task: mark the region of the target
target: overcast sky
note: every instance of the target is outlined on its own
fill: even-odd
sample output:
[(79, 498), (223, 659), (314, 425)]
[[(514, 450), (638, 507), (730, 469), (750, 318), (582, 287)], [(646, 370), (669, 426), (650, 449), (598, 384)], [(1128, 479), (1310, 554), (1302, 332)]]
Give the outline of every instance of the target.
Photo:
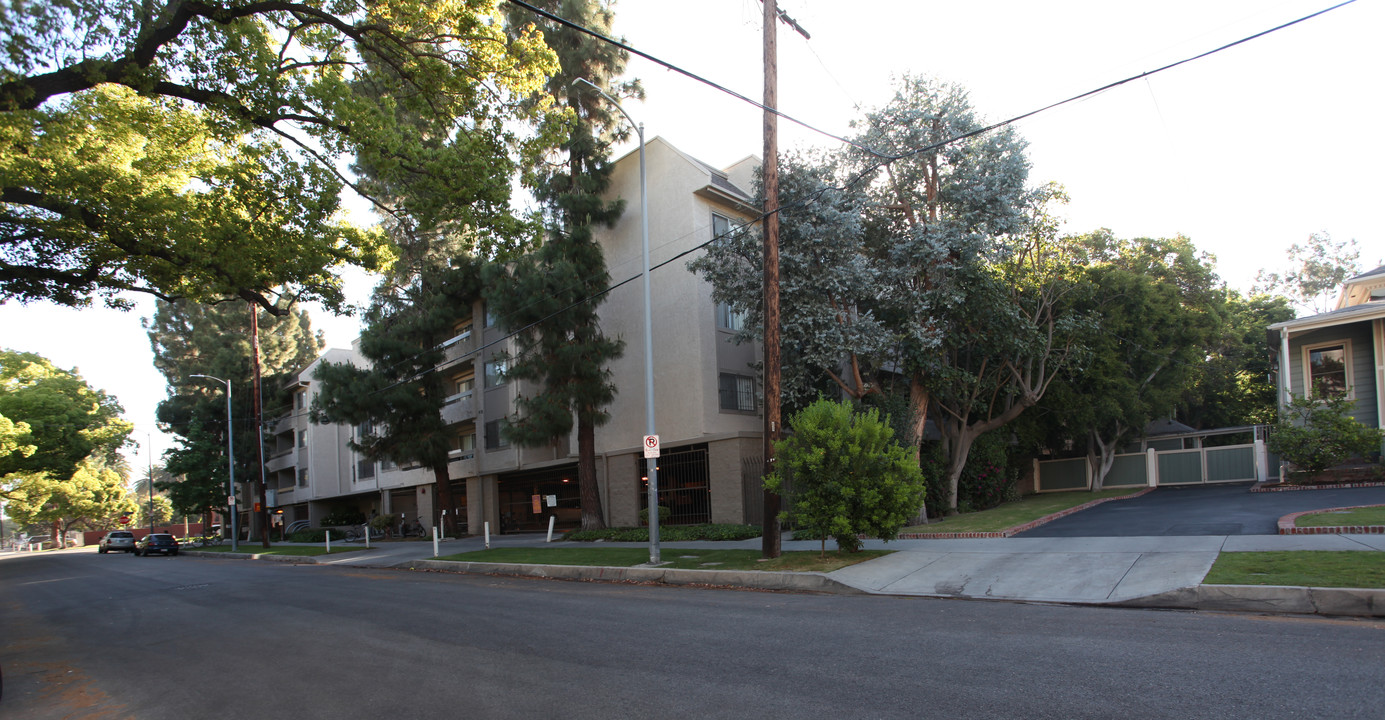
[[(1211, 56), (1022, 121), (1017, 129), (1028, 140), (1032, 182), (1057, 181), (1070, 191), (1067, 230), (1076, 233), (1107, 226), (1123, 237), (1186, 235), (1217, 258), (1218, 273), (1233, 287), (1248, 289), (1258, 269), (1281, 267), (1288, 246), (1316, 231), (1359, 241), (1367, 270), (1385, 260), (1384, 151), (1379, 131), (1385, 91), (1385, 2), (1361, 1)], [(1167, 0), (1155, 4), (1086, 0), (933, 2), (918, 0), (782, 0), (780, 6), (812, 35), (808, 40), (779, 25), (779, 107), (787, 114), (836, 135), (851, 134), (850, 121), (890, 99), (892, 76), (903, 72), (924, 73), (969, 87), (977, 111), (991, 121), (1006, 119), (1247, 37), (1333, 5), (1329, 0)], [(128, 313), (7, 304), (0, 307), (0, 346), (39, 353), (121, 399), (141, 445), (151, 435), (156, 456), (171, 444), (154, 429), (154, 407), (166, 394), (139, 320), (152, 314), (151, 302)], [(759, 0), (705, 0), (695, 3), (625, 0), (616, 5), (616, 31), (632, 46), (757, 100), (762, 97), (760, 6)], [(628, 73), (643, 80), (648, 100), (624, 105), (646, 131), (711, 164), (722, 166), (762, 152), (761, 113), (752, 106), (639, 58), (632, 58)], [(314, 327), (327, 329), (329, 346), (347, 346), (358, 331), (356, 321), (314, 314)], [(781, 120), (780, 151), (836, 142)], [(147, 456), (132, 452), (132, 465), (143, 470)]]

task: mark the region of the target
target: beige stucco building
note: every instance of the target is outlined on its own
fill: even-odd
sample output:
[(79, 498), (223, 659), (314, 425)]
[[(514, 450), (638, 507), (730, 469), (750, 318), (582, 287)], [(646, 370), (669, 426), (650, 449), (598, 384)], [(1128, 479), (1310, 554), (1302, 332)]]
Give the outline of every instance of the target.
[[(754, 365), (760, 355), (758, 347), (730, 342), (740, 317), (713, 302), (710, 285), (686, 266), (714, 236), (757, 217), (749, 189), (759, 160), (750, 156), (726, 169), (711, 168), (657, 137), (646, 146), (651, 266), (656, 424), (661, 441), (660, 504), (671, 509), (670, 523), (759, 523), (761, 435), (760, 396)], [(500, 354), (506, 346), (502, 332), (489, 324), (482, 302), (458, 312), (457, 335), (446, 343), (446, 359), (440, 366), (455, 390), (442, 413), (457, 432), (450, 467), (455, 508), (436, 507), (431, 471), (363, 461), (345, 445), (353, 428), (310, 424), (306, 411), (315, 392), (311, 366), (298, 375), (294, 410), (275, 424), (267, 471), (288, 522), (305, 521), (316, 527), (323, 516), (348, 505), (366, 513), (391, 513), (432, 527), (443, 511), (463, 517), (472, 533), (488, 521), (493, 531), (543, 530), (553, 516), (560, 527), (574, 527), (580, 516), (575, 435), (543, 448), (522, 449), (505, 444), (497, 430), (523, 385), (504, 377)], [(638, 280), (615, 287), (598, 309), (604, 333), (626, 340), (625, 354), (609, 365), (617, 388), (609, 424), (596, 429), (597, 470), (606, 521), (613, 526), (636, 525), (645, 502), (641, 440), (645, 432), (643, 312), (642, 284)], [(613, 285), (639, 275), (641, 268), (639, 157), (635, 150), (615, 162), (610, 196), (626, 200), (625, 214), (614, 228), (598, 231)], [(354, 350), (333, 350), (318, 360), (364, 362)]]

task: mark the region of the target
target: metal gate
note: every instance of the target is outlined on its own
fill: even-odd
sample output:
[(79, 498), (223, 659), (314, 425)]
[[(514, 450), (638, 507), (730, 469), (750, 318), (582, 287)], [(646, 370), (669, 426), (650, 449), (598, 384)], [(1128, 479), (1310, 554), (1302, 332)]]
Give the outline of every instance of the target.
[[(711, 499), (707, 444), (662, 450), (658, 461), (659, 505), (670, 509), (670, 516), (664, 521), (672, 526), (711, 523)], [(636, 469), (641, 508), (648, 509), (648, 480), (644, 473), (644, 462), (639, 462)]]

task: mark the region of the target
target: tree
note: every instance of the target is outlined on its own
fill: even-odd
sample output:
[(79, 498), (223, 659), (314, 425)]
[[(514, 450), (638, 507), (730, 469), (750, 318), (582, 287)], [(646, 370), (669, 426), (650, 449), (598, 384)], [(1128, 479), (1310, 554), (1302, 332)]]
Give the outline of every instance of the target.
[[(37, 354), (0, 349), (0, 417), (6, 418), (12, 427), (7, 445), (14, 449), (0, 456), (0, 495), (8, 499), (26, 484), (39, 483), (48, 488), (72, 482), (77, 472), (89, 463), (116, 468), (121, 462), (119, 451), (127, 441), (132, 425), (120, 417), (123, 411), (116, 399), (91, 387), (74, 371), (61, 370)], [(31, 500), (42, 495), (43, 491), (32, 490), (23, 492)]]
[[(509, 181), (521, 143), (510, 130), (514, 122), (549, 112), (543, 104), (523, 103), (554, 68), (554, 57), (535, 32), (504, 33), (494, 0), (383, 0), (363, 4), (316, 0), (263, 3), (231, 0), (150, 0), (141, 3), (75, 0), (63, 3), (25, 3), (9, 7), (0, 36), (0, 222), (0, 298), (85, 305), (97, 294), (115, 306), (129, 306), (118, 294), (127, 291), (204, 300), (238, 297), (284, 313), (280, 298), (317, 298), (333, 306), (343, 299), (333, 268), (345, 262), (374, 268), (388, 257), (381, 236), (336, 222), (342, 186), (364, 190), (338, 168), (345, 157), (361, 158), (429, 191), (402, 197), (397, 205), (372, 197), (378, 210), (409, 215), (445, 214), (484, 225), (495, 215), (508, 216)], [(369, 92), (372, 81), (393, 83), (389, 94)], [(465, 137), (465, 142), (429, 143), (425, 137)], [(402, 128), (398, 109), (407, 109), (415, 124)]]
[[(609, 147), (627, 134), (615, 107), (588, 86), (573, 84), (580, 77), (615, 96), (643, 96), (636, 82), (615, 83), (624, 68), (628, 53), (575, 29), (542, 21), (545, 39), (558, 55), (560, 67), (545, 88), (571, 114), (561, 151), (531, 173), (535, 196), (555, 226), (539, 248), (508, 263), (488, 265), (485, 276), (486, 300), (505, 328), (516, 333), (516, 350), (506, 371), (507, 377), (532, 383), (533, 393), (516, 397), (516, 413), (505, 420), (501, 433), (510, 441), (529, 448), (554, 443), (576, 427), (583, 530), (605, 528), (596, 474), (595, 428), (610, 419), (605, 409), (616, 393), (606, 363), (622, 354), (624, 342), (606, 337), (599, 327), (597, 309), (609, 280), (601, 247), (592, 234), (596, 225), (613, 226), (623, 212), (624, 201), (606, 202), (601, 196), (610, 184)], [(597, 0), (548, 1), (537, 5), (562, 6), (564, 18), (608, 36), (613, 15), (607, 3)]]
[(793, 482), (793, 511), (781, 513), (781, 520), (792, 520), (796, 525), (822, 541), (825, 554), (825, 539), (831, 536), (844, 551), (855, 552), (861, 549), (860, 534), (867, 534), (887, 541), (896, 538), (900, 529), (917, 513), (924, 500), (924, 481), (913, 452), (895, 442), (889, 423), (874, 408), (862, 413), (854, 412), (851, 403), (819, 399), (790, 417), (791, 435), (776, 443), (777, 469), (765, 479), (766, 487), (775, 493), (782, 492), (788, 478)]
[(31, 525), (43, 524), (51, 528), (54, 544), (61, 548), (67, 532), (79, 526), (100, 529), (114, 526), (111, 519), (132, 513), (137, 509), (121, 472), (98, 461), (85, 461), (69, 477), (59, 478), (46, 474), (36, 475), (16, 488), (7, 499), (7, 514), (20, 524)]
[[(447, 374), (438, 370), (446, 355), (442, 343), (454, 334), (460, 307), (469, 318), (471, 305), (480, 295), (480, 262), (462, 255), (448, 268), (425, 268), (415, 281), (404, 287), (381, 285), (365, 315), (366, 324), (358, 348), (369, 364), (365, 368), (348, 363), (321, 363), (313, 376), (321, 384), (310, 411), (314, 423), (341, 423), (358, 426), (359, 432), (349, 445), (370, 460), (392, 460), (401, 465), (416, 463), (433, 471), (438, 508), (453, 507), (448, 466), (449, 454), (456, 429), (445, 424), (440, 411), (451, 390), (446, 386)], [(455, 534), (455, 516), (445, 516), (446, 530)]]
[[(157, 418), (162, 427), (178, 436), (178, 446), (165, 453), (165, 470), (178, 480), (156, 480), (155, 488), (169, 492), (171, 501), (179, 514), (202, 514), (207, 521), (212, 510), (227, 511), (227, 433), (232, 433), (237, 477), (244, 483), (257, 483), (261, 475), (255, 450), (262, 437), (253, 420), (251, 312), (258, 313), (265, 408), (287, 408), (289, 399), (282, 381), (314, 360), (322, 348), (321, 336), (312, 332), (310, 317), (301, 308), (279, 315), (240, 302), (206, 305), (188, 301), (158, 302), (153, 317), (144, 323), (154, 354), (154, 363), (168, 383), (168, 397), (158, 405)], [(225, 386), (190, 376), (208, 375), (232, 382), (234, 428), (227, 428)]]
[(1276, 294), (1288, 298), (1296, 309), (1313, 313), (1322, 313), (1330, 310), (1336, 292), (1347, 279), (1359, 272), (1359, 248), (1356, 240), (1334, 242), (1328, 232), (1310, 234), (1306, 244), (1292, 244), (1288, 250), (1289, 268), (1281, 272), (1259, 271), (1254, 292), (1258, 294)]
[[(882, 271), (866, 244), (867, 212), (865, 195), (841, 187), (842, 157), (838, 154), (791, 154), (780, 159), (780, 265), (781, 397), (790, 414), (824, 393), (838, 393), (858, 400), (881, 391), (876, 372), (892, 346), (892, 332), (875, 315)], [(746, 318), (736, 342), (763, 339), (763, 307), (762, 242), (758, 227), (737, 229), (717, 239), (702, 256), (689, 263), (690, 269), (703, 275), (712, 284), (715, 301), (728, 303)]]
[(1104, 229), (1074, 239), (1082, 254), (1080, 293), (1073, 298), (1074, 310), (1092, 319), (1080, 340), (1084, 352), (1081, 361), (1066, 368), (1050, 404), (1050, 416), (1069, 438), (1086, 445), (1093, 472), (1092, 490), (1100, 490), (1120, 446), (1138, 435), (1152, 419), (1170, 417), (1222, 329), (1222, 290), (1207, 256), (1198, 253), (1188, 238), (1120, 240)]
[(1266, 343), (1267, 328), (1272, 324), (1294, 319), (1295, 313), (1288, 300), (1279, 296), (1257, 295), (1246, 297), (1233, 290), (1227, 290), (1222, 304), (1223, 330), (1208, 344), (1206, 357), (1194, 366), (1192, 379), (1186, 384), (1179, 410), (1180, 419), (1191, 426), (1202, 429), (1274, 423), (1277, 417), (1277, 388), (1269, 379), (1272, 372), (1270, 357)]

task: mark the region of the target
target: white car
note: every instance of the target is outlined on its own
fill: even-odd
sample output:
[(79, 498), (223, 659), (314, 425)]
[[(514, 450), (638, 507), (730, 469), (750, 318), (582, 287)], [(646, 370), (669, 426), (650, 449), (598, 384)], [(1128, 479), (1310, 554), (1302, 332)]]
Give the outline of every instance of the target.
[(98, 552), (103, 554), (111, 551), (134, 552), (136, 540), (133, 532), (121, 530), (108, 532), (99, 542), (98, 547)]

